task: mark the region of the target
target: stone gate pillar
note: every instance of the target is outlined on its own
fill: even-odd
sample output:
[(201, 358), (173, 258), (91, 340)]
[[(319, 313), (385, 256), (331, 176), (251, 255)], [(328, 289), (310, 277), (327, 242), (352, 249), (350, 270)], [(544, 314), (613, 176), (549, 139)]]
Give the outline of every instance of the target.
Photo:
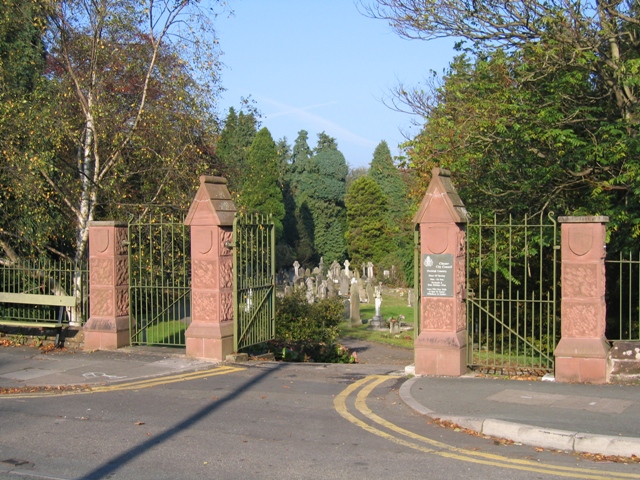
[(414, 220), (419, 227), (421, 251), (420, 260), (420, 293), (421, 297), (419, 335), (415, 342), (415, 373), (426, 375), (459, 376), (466, 372), (466, 347), (467, 343), (465, 291), (466, 272), (465, 267), (465, 237), (468, 218), (467, 212), (450, 179), (450, 172), (443, 169), (433, 168), (431, 181)]
[(555, 350), (555, 377), (558, 382), (607, 383), (607, 358), (610, 347), (605, 337), (606, 318), (605, 285), (606, 225), (608, 217), (596, 216), (594, 217), (558, 217), (561, 224), (561, 279), (562, 289), (561, 312), (561, 338)]
[(89, 232), (89, 283), (90, 317), (83, 329), (85, 350), (110, 350), (130, 345), (128, 254), (126, 243), (128, 232), (126, 223), (110, 221), (95, 221), (90, 223)]
[(201, 176), (200, 186), (184, 223), (191, 228), (192, 295), (192, 321), (186, 331), (186, 354), (191, 357), (222, 361), (234, 351), (233, 301), (233, 262), (232, 251), (229, 246), (233, 236), (233, 221), (236, 209), (226, 185), (228, 181), (223, 177)]

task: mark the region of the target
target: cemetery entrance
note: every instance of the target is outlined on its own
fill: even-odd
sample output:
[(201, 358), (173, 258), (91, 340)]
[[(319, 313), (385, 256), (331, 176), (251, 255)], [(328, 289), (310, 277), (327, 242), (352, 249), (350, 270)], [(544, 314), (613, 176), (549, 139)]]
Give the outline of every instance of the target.
[(467, 297), (468, 365), (473, 368), (487, 370), (491, 373), (506, 373), (514, 370), (540, 373), (554, 370), (554, 351), (560, 335), (557, 267), (559, 263), (559, 234), (556, 222), (552, 215), (539, 215), (527, 217), (519, 224), (511, 218), (499, 222), (496, 217), (484, 223), (481, 216), (476, 224), (467, 224)]
[(275, 310), (276, 288), (275, 261), (275, 225), (272, 218), (258, 214), (236, 215), (233, 225), (234, 302), (234, 350), (238, 352), (245, 348), (271, 340), (275, 335)]
[(130, 221), (128, 225), (130, 326), (130, 335), (131, 345), (150, 345), (185, 346), (185, 331), (191, 321), (191, 280), (190, 237), (189, 230), (178, 215), (165, 212), (152, 212), (135, 220)]

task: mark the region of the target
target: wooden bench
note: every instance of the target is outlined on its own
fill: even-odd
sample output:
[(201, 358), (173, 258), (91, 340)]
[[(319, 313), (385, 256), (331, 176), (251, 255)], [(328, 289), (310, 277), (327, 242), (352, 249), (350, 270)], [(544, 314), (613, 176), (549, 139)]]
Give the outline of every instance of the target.
[(0, 325), (30, 328), (37, 328), (41, 329), (46, 328), (57, 330), (56, 337), (56, 346), (60, 345), (60, 337), (63, 329), (67, 329), (67, 325), (62, 323), (64, 312), (66, 307), (75, 307), (77, 304), (77, 298), (72, 296), (30, 294), (22, 293), (10, 293), (0, 292), (0, 303), (5, 303), (29, 305), (37, 305), (59, 307), (58, 322), (30, 320), (15, 320), (0, 318)]

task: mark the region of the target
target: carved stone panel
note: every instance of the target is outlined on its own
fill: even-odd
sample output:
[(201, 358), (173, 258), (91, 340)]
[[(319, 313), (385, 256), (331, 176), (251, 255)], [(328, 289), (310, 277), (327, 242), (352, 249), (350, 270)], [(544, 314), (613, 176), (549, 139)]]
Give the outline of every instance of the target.
[(194, 288), (204, 288), (214, 290), (219, 288), (216, 272), (217, 261), (213, 260), (198, 260), (194, 259), (192, 262), (192, 280)]
[(91, 316), (100, 317), (111, 317), (115, 316), (115, 312), (113, 298), (113, 289), (111, 288), (106, 289), (92, 288), (91, 291)]
[(128, 239), (128, 232), (127, 228), (115, 228), (114, 239), (114, 250), (116, 255), (124, 255), (128, 253), (128, 247), (127, 243)]
[(232, 250), (226, 246), (231, 244), (233, 240), (233, 233), (232, 229), (225, 229), (221, 227), (220, 230), (220, 256), (229, 256), (233, 254)]
[(563, 292), (563, 296), (567, 298), (595, 298), (598, 294), (598, 283), (601, 279), (598, 270), (599, 265), (595, 264), (565, 264), (563, 266), (562, 286)]
[(110, 286), (114, 285), (114, 261), (110, 258), (94, 258), (90, 258), (90, 285), (95, 286), (101, 285), (104, 286)]
[(197, 321), (218, 322), (219, 320), (216, 300), (217, 296), (215, 293), (208, 291), (204, 291), (192, 290), (192, 317), (193, 321)]
[(124, 258), (120, 258), (116, 260), (115, 264), (114, 273), (115, 274), (114, 283), (117, 286), (124, 286), (129, 284), (129, 270), (128, 257), (125, 256)]
[(220, 258), (220, 289), (228, 289), (233, 287), (233, 263), (232, 258), (229, 257), (225, 258)]
[(233, 321), (233, 293), (220, 293), (220, 304), (221, 302), (220, 309), (221, 321)]
[(604, 329), (599, 317), (603, 315), (602, 308), (594, 303), (564, 303), (562, 311), (562, 337), (573, 337), (598, 338), (604, 334)]
[(124, 316), (129, 314), (129, 292), (128, 288), (124, 287), (125, 288), (120, 288), (116, 290), (115, 299), (116, 303), (115, 308), (117, 316)]
[(452, 331), (454, 327), (454, 301), (450, 299), (440, 300), (442, 299), (429, 298), (428, 300), (424, 300), (422, 306), (422, 328), (425, 329), (435, 330)]

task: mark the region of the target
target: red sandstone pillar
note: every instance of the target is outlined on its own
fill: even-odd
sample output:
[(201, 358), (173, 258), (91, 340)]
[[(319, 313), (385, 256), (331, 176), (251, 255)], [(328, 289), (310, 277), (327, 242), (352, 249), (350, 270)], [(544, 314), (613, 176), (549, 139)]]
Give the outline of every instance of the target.
[(200, 185), (184, 224), (191, 227), (192, 297), (192, 321), (186, 331), (186, 354), (191, 357), (222, 361), (234, 351), (233, 294), (233, 256), (228, 244), (232, 241), (233, 233), (232, 225), (236, 209), (226, 185), (228, 181), (221, 177), (201, 176)]
[(128, 254), (126, 243), (128, 232), (126, 223), (109, 221), (91, 222), (89, 233), (89, 273), (90, 317), (84, 328), (84, 350), (110, 350), (119, 348), (130, 344)]
[(419, 225), (421, 250), (420, 275), (421, 309), (420, 316), (419, 335), (415, 342), (415, 373), (421, 375), (460, 376), (466, 372), (466, 348), (467, 342), (466, 319), (466, 306), (464, 298), (466, 276), (465, 263), (465, 233), (468, 220), (467, 212), (450, 179), (450, 172), (435, 167), (432, 172), (432, 179), (413, 222)]
[(555, 378), (559, 382), (607, 383), (607, 358), (610, 347), (605, 337), (606, 315), (605, 292), (605, 264), (606, 230), (605, 225), (609, 219), (603, 216), (594, 217), (558, 217), (561, 224), (562, 293), (561, 308), (561, 339), (555, 350)]

